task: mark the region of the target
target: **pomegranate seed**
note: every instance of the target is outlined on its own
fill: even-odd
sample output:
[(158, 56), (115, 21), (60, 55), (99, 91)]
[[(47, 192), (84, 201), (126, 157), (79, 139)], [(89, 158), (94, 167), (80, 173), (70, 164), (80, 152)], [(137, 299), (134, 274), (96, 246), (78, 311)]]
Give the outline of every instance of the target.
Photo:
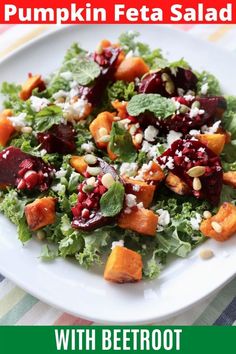
[(28, 170), (31, 170), (34, 165), (34, 161), (33, 161), (30, 159), (26, 159), (24, 160), (20, 163), (19, 168), (22, 169), (24, 168)]
[(27, 188), (31, 189), (35, 187), (38, 183), (38, 179), (39, 180), (37, 172), (36, 172), (32, 170), (29, 171), (28, 170), (24, 176), (24, 180), (26, 184)]
[(86, 171), (84, 174), (85, 177), (88, 178), (92, 176)]
[(91, 199), (87, 198), (85, 202), (86, 205), (88, 209), (91, 209), (93, 207), (94, 203)]
[(22, 190), (26, 188), (26, 184), (24, 180), (22, 179), (20, 179), (17, 186), (17, 189)]
[(88, 219), (90, 215), (90, 213), (88, 209), (83, 209), (81, 215), (83, 218)]
[(80, 191), (78, 194), (78, 200), (79, 202), (83, 202), (85, 198), (85, 194), (84, 193)]
[(99, 194), (99, 186), (95, 188), (93, 192), (95, 193), (93, 194)]
[(99, 188), (99, 193), (100, 195), (104, 194), (107, 190), (106, 187), (105, 187), (102, 185), (100, 185)]
[(74, 217), (78, 217), (81, 216), (81, 208), (77, 207), (79, 206), (74, 206), (76, 207), (71, 208), (72, 213)]

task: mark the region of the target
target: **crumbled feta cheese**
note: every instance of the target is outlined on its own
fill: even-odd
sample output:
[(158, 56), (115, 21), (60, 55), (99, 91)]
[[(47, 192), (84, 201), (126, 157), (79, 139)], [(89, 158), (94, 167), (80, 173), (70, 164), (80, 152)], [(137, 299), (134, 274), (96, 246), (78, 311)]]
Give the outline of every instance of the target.
[(32, 110), (36, 112), (39, 112), (44, 108), (48, 106), (50, 102), (49, 100), (45, 98), (41, 98), (36, 96), (31, 96), (30, 98), (31, 106)]
[(178, 110), (179, 110), (181, 105), (180, 102), (175, 100), (175, 98), (171, 98), (171, 99), (175, 105), (177, 111)]
[(67, 171), (62, 168), (60, 170), (55, 173), (55, 177), (58, 179), (59, 179), (66, 176)]
[(175, 143), (175, 141), (180, 139), (182, 137), (182, 133), (177, 132), (172, 130), (171, 129), (167, 136), (167, 145), (169, 149), (174, 141)]
[(185, 95), (184, 97), (186, 101), (193, 101), (195, 98), (195, 96), (191, 95)]
[(26, 113), (21, 113), (17, 116), (12, 116), (8, 117), (8, 120), (10, 120), (13, 126), (17, 128), (19, 127), (20, 128), (26, 126), (26, 122), (25, 119), (27, 115)]
[(68, 92), (67, 92), (63, 90), (59, 90), (58, 92), (54, 93), (52, 97), (56, 100), (60, 98), (66, 98), (68, 96)]
[(157, 212), (159, 214), (158, 223), (159, 225), (163, 226), (167, 226), (170, 222), (170, 215), (168, 211), (166, 210), (161, 209), (157, 210)]
[(205, 113), (205, 110), (197, 108), (198, 107), (194, 107), (193, 109), (192, 107), (189, 113), (189, 115), (191, 119), (197, 117), (199, 115), (201, 115)]
[(146, 140), (150, 142), (153, 142), (158, 134), (159, 131), (154, 126), (150, 125), (145, 129), (144, 134), (145, 141)]
[(87, 152), (91, 153), (92, 152), (95, 150), (95, 147), (93, 143), (91, 142), (86, 142), (88, 143), (83, 143), (81, 146), (81, 148)]
[(112, 242), (111, 250), (112, 249), (113, 250), (116, 246), (123, 247), (124, 247), (124, 240), (118, 240), (120, 241), (116, 241)]
[(183, 155), (182, 151), (176, 150), (175, 155), (179, 157), (182, 157)]
[(201, 134), (200, 130), (198, 130), (192, 129), (194, 130), (190, 130), (189, 134), (193, 136), (195, 136)]
[(46, 149), (42, 149), (40, 152), (41, 157), (45, 156), (47, 154), (47, 150)]
[(6, 151), (2, 156), (3, 159), (6, 159), (9, 154), (9, 151)]
[(52, 186), (52, 190), (55, 192), (64, 193), (66, 189), (65, 185), (64, 185), (60, 183), (56, 184), (58, 185)]
[(69, 102), (66, 102), (63, 109), (63, 112), (66, 118), (75, 119), (75, 120), (83, 118), (86, 112), (88, 104), (89, 104), (87, 100), (79, 99), (75, 102), (70, 104)]
[(126, 208), (124, 211), (125, 214), (130, 214), (131, 213), (131, 209), (130, 208)]
[(212, 125), (214, 126), (209, 127), (205, 125), (203, 126), (202, 126), (201, 130), (204, 134), (208, 133), (212, 134), (216, 133), (219, 128), (220, 124), (221, 126), (221, 121), (219, 121), (221, 120), (217, 121)]
[(194, 231), (195, 230), (199, 230), (200, 222), (201, 224), (202, 218), (201, 216), (198, 212), (197, 214), (196, 212), (195, 217), (191, 217), (190, 219), (190, 223)]
[(143, 202), (139, 202), (137, 205), (138, 208), (141, 209), (144, 207)]
[(203, 154), (206, 150), (206, 149), (202, 147), (198, 149), (199, 152), (203, 152)]
[(138, 192), (140, 189), (140, 185), (136, 184), (134, 184), (133, 187), (133, 191), (134, 191)]
[(174, 159), (170, 156), (169, 156), (165, 165), (168, 169), (174, 169)]
[(201, 91), (200, 89), (201, 94), (206, 95), (208, 91), (209, 87), (208, 83), (207, 82), (205, 83), (201, 86)]
[(126, 194), (125, 198), (127, 207), (130, 208), (131, 208), (137, 205), (137, 197), (135, 195), (131, 194)]
[(190, 160), (186, 155), (184, 158), (184, 161), (188, 163), (189, 161), (190, 163)]
[(148, 152), (149, 152), (149, 151), (152, 147), (154, 145), (152, 145), (145, 140), (144, 140), (142, 144), (142, 146), (141, 151)]
[(60, 73), (60, 76), (67, 81), (68, 81), (72, 80), (73, 76), (72, 72), (68, 71)]
[(74, 87), (76, 88), (72, 88), (69, 93), (69, 96), (71, 99), (74, 98), (74, 97), (79, 95), (79, 91), (78, 87)]
[(134, 176), (137, 172), (138, 168), (138, 164), (133, 162), (134, 163), (122, 163), (120, 167), (120, 173), (121, 175)]
[(130, 58), (134, 56), (134, 54), (133, 50), (131, 50), (126, 54), (125, 58), (127, 59)]

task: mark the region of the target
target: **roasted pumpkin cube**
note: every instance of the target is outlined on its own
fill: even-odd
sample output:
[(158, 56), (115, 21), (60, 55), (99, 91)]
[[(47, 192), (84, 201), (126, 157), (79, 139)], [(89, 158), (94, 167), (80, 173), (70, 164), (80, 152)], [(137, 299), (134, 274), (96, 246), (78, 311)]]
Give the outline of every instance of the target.
[(122, 119), (128, 118), (127, 117), (128, 113), (127, 112), (127, 106), (128, 102), (123, 101), (121, 102), (118, 100), (116, 100), (112, 102), (112, 106), (117, 110), (117, 116), (121, 118)]
[(85, 175), (88, 165), (84, 159), (84, 157), (82, 156), (72, 156), (70, 160), (70, 164), (76, 171), (82, 175)]
[(56, 203), (56, 199), (51, 197), (46, 197), (38, 199), (37, 199), (33, 202), (25, 206), (25, 214), (26, 218), (29, 228), (33, 231), (35, 231), (47, 225), (54, 224), (56, 219), (56, 213), (55, 209)]
[(220, 155), (224, 148), (224, 146), (226, 142), (226, 138), (225, 134), (199, 134), (198, 136), (197, 134), (197, 139), (207, 146), (208, 148), (212, 150), (215, 154)]
[(129, 229), (145, 235), (154, 236), (156, 235), (156, 230), (158, 222), (158, 217), (153, 211), (143, 208), (138, 208), (131, 210), (130, 214), (124, 212), (119, 216), (118, 221), (118, 226), (124, 229)]
[(5, 147), (7, 144), (9, 140), (15, 131), (15, 129), (11, 122), (8, 118), (9, 117), (12, 115), (12, 111), (10, 110), (5, 110), (1, 113), (0, 114), (0, 145), (1, 145)]
[(136, 252), (129, 249), (125, 247), (116, 246), (112, 251), (108, 258), (105, 268), (104, 274), (104, 278), (109, 281), (117, 283), (124, 283), (140, 281), (142, 278), (142, 271), (143, 265), (141, 256)]
[(152, 202), (154, 195), (156, 187), (156, 186), (152, 184), (148, 184), (148, 183), (143, 181), (135, 180), (124, 175), (123, 179), (125, 183), (125, 188), (127, 193), (130, 193), (136, 195), (138, 203), (142, 202), (144, 207), (144, 208), (148, 208)]
[(228, 171), (230, 172), (223, 173), (223, 182), (224, 184), (232, 186), (234, 188), (236, 188), (236, 171)]
[(97, 146), (102, 149), (107, 147), (109, 141), (103, 140), (103, 138), (109, 135), (111, 130), (114, 117), (114, 114), (106, 111), (101, 113), (100, 113), (92, 122), (89, 127), (89, 129), (95, 141)]
[(151, 181), (156, 182), (158, 182), (162, 181), (165, 177), (165, 175), (162, 169), (158, 163), (154, 161), (153, 160), (149, 168), (143, 173), (142, 173), (144, 181), (151, 182)]
[(132, 57), (128, 58), (125, 58), (120, 64), (117, 69), (115, 73), (115, 79), (118, 80), (122, 80), (127, 82), (131, 82), (135, 80), (135, 78), (141, 78), (145, 73), (149, 72), (149, 68), (148, 66), (141, 57)]
[(186, 195), (191, 193), (191, 191), (188, 185), (177, 176), (171, 172), (169, 172), (166, 178), (165, 183), (168, 188), (177, 194), (182, 195)]
[(231, 237), (236, 231), (236, 206), (230, 203), (223, 203), (216, 215), (215, 215), (201, 223), (200, 230), (206, 237), (210, 237), (213, 238), (218, 241), (225, 241)]
[(38, 88), (41, 90), (43, 90), (45, 86), (44, 82), (41, 77), (41, 75), (34, 75), (36, 76), (29, 75), (28, 79), (27, 80), (22, 86), (19, 96), (24, 101), (30, 98), (34, 89)]

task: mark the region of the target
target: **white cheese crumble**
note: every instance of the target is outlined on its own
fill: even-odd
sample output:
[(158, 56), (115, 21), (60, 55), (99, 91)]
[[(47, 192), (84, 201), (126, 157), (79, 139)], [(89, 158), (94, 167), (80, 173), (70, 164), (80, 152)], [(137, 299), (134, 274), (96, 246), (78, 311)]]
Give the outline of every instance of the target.
[(202, 220), (202, 218), (200, 214), (198, 212), (197, 214), (196, 212), (195, 217), (190, 218), (190, 223), (194, 231), (195, 230), (199, 230), (200, 224)]
[(21, 113), (17, 116), (12, 116), (8, 117), (8, 120), (10, 120), (13, 126), (17, 128), (19, 127), (20, 128), (26, 126), (26, 122), (25, 119), (27, 115), (26, 113)]
[(56, 185), (51, 187), (54, 192), (64, 193), (66, 189), (65, 185), (64, 185), (60, 183), (56, 184)]
[(6, 159), (10, 152), (8, 151), (6, 151), (2, 156), (3, 159)]
[(58, 179), (65, 177), (67, 172), (65, 169), (61, 168), (60, 170), (55, 173), (55, 177)]
[(153, 142), (157, 136), (159, 131), (154, 126), (150, 125), (145, 129), (144, 134), (145, 141), (146, 140), (150, 142)]
[(165, 165), (168, 169), (174, 169), (174, 160), (170, 155), (170, 158), (169, 156)]
[(41, 98), (36, 96), (31, 96), (30, 98), (31, 106), (32, 110), (36, 112), (39, 112), (44, 108), (48, 106), (50, 102), (49, 100), (45, 98)]
[(135, 195), (131, 194), (126, 194), (125, 198), (126, 204), (128, 208), (133, 208), (131, 207), (137, 206), (137, 197)]
[(140, 189), (140, 185), (134, 184), (133, 187), (133, 191), (138, 192)]
[(198, 107), (194, 107), (193, 109), (192, 107), (189, 113), (189, 115), (191, 119), (197, 117), (199, 115), (201, 115), (205, 113), (205, 110), (197, 108)]
[(205, 125), (203, 126), (202, 126), (201, 130), (204, 134), (208, 133), (212, 134), (216, 133), (219, 128), (220, 124), (221, 126), (221, 121), (219, 121), (221, 120), (217, 121), (212, 125), (214, 126), (209, 127)]
[(208, 83), (207, 82), (205, 83), (201, 86), (201, 91), (200, 89), (201, 94), (206, 95), (208, 91), (209, 87)]
[(195, 98), (195, 96), (191, 95), (185, 95), (184, 98), (186, 101), (193, 101)]
[(91, 142), (86, 142), (88, 143), (83, 143), (81, 146), (81, 148), (87, 152), (91, 153), (92, 152), (95, 150), (95, 147), (93, 143)]
[(73, 79), (73, 75), (72, 72), (68, 71), (60, 73), (60, 76), (67, 81), (71, 81)]
[(65, 116), (71, 118), (69, 119), (74, 119), (76, 120), (84, 117), (88, 105), (88, 101), (87, 100), (79, 99), (77, 101), (71, 104), (67, 102), (64, 105), (63, 112)]
[(159, 225), (163, 226), (167, 226), (170, 222), (170, 215), (168, 211), (166, 210), (161, 209), (157, 210), (157, 212), (159, 214), (158, 223)]
[(52, 97), (56, 100), (60, 98), (66, 98), (68, 96), (68, 92), (67, 92), (63, 90), (59, 90), (58, 92), (54, 93)]
[(120, 173), (121, 175), (134, 176), (137, 172), (138, 168), (138, 164), (133, 162), (134, 163), (122, 163), (120, 167)]
[(125, 59), (126, 59), (130, 58), (134, 56), (134, 54), (133, 50), (131, 50), (126, 54)]
[(113, 250), (116, 246), (123, 247), (124, 247), (124, 240), (118, 240), (120, 241), (116, 241), (112, 242), (111, 250), (112, 249)]
[(194, 130), (190, 130), (189, 134), (193, 136), (195, 136), (201, 134), (201, 131), (199, 130), (192, 129)]
[(171, 129), (167, 136), (167, 145), (169, 149), (174, 141), (175, 143), (175, 141), (180, 139), (182, 137), (182, 133), (177, 132), (172, 130)]
[(41, 157), (45, 156), (47, 154), (47, 150), (46, 149), (42, 149), (40, 152)]

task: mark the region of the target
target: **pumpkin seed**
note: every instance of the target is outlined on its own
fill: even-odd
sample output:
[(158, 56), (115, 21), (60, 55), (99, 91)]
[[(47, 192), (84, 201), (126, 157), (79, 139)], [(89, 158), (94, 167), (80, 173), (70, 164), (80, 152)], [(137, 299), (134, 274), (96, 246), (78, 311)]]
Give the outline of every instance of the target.
[(172, 80), (168, 81), (167, 81), (165, 85), (165, 90), (166, 90), (168, 94), (172, 95), (173, 94), (175, 90), (175, 86)]
[(83, 186), (82, 191), (86, 193), (89, 193), (93, 191), (94, 190), (94, 186), (92, 185), (87, 184)]
[(170, 77), (167, 73), (163, 73), (161, 76), (161, 78), (163, 82), (167, 82), (171, 81), (171, 78)]
[(190, 110), (188, 106), (182, 104), (180, 107), (179, 111), (181, 114), (185, 114), (189, 112), (189, 110)]
[(41, 241), (45, 239), (46, 235), (44, 231), (42, 230), (38, 230), (40, 231), (37, 231), (36, 235), (37, 239)]
[(22, 133), (31, 134), (32, 132), (32, 127), (26, 126), (27, 127), (22, 127), (21, 130)]
[(203, 166), (195, 166), (191, 168), (187, 171), (187, 174), (191, 177), (198, 177), (203, 176), (206, 170), (207, 169)]
[(193, 182), (193, 188), (196, 192), (197, 191), (201, 190), (202, 186), (200, 179), (198, 177), (194, 177)]
[(108, 134), (108, 130), (105, 128), (103, 127), (98, 130), (99, 136), (101, 136), (101, 137)]
[(89, 165), (93, 165), (96, 164), (97, 160), (97, 157), (91, 154), (86, 154), (84, 157), (85, 162)]
[(191, 106), (192, 109), (196, 108), (200, 109), (200, 105), (201, 106), (199, 101), (194, 101)]
[(211, 223), (212, 228), (218, 233), (221, 233), (222, 231), (222, 226), (218, 223), (214, 221)]
[(212, 250), (210, 249), (205, 249), (201, 250), (199, 254), (202, 259), (206, 260), (211, 258), (214, 257), (214, 254)]
[(103, 52), (103, 48), (101, 44), (98, 44), (95, 51), (98, 55), (101, 55)]
[(99, 167), (94, 167), (88, 166), (87, 168), (87, 172), (92, 176), (96, 176), (100, 174), (101, 172), (101, 168)]
[(98, 138), (98, 142), (101, 142), (106, 143), (110, 141), (110, 135), (106, 135), (102, 136), (99, 140)]
[(115, 182), (115, 181), (113, 177), (110, 173), (107, 173), (103, 175), (101, 181), (104, 187), (106, 187), (108, 190)]
[(142, 144), (141, 143), (143, 139), (143, 135), (141, 133), (137, 133), (139, 134), (136, 134), (134, 138), (136, 143), (138, 144)]
[(208, 219), (212, 217), (212, 215), (210, 211), (204, 211), (203, 215), (204, 219)]

